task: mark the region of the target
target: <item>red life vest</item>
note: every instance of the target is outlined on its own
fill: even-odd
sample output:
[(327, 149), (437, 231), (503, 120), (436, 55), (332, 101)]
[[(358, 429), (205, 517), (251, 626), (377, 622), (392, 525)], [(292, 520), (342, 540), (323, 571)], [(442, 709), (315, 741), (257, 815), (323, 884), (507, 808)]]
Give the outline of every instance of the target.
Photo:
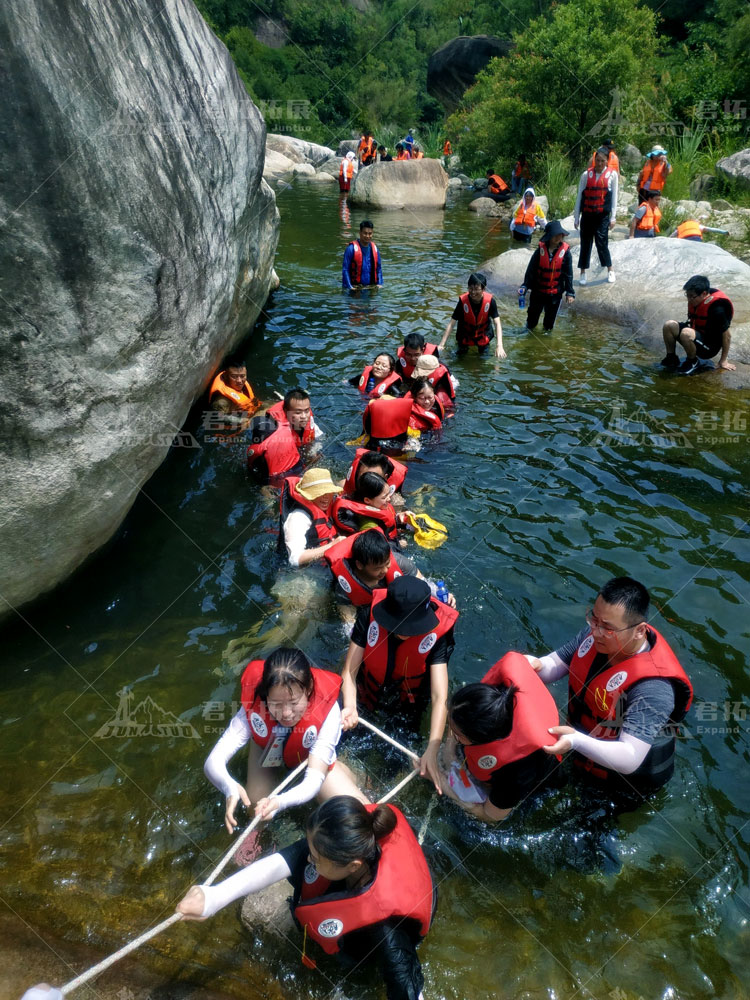
[(452, 155), (452, 148), (451, 143), (448, 139), (444, 144), (443, 151), (443, 155), (448, 156)]
[[(613, 666), (607, 664), (596, 674), (589, 676), (597, 654), (592, 633), (583, 640), (572, 660), (569, 669), (568, 722), (573, 726), (599, 739), (614, 740), (619, 737), (621, 729), (618, 708), (619, 699), (637, 682), (647, 679), (662, 679), (671, 682), (675, 696), (675, 707), (669, 721), (675, 725), (684, 718), (692, 702), (693, 689), (690, 681), (664, 637), (653, 626), (648, 627), (655, 641), (650, 649), (633, 655)], [(628, 777), (656, 776), (658, 772), (667, 768), (671, 763), (674, 750), (674, 738), (662, 748), (653, 747), (640, 767)], [(608, 778), (614, 773), (597, 765), (581, 755), (576, 755), (576, 762), (597, 777)]]
[(300, 444), (305, 445), (313, 442), (315, 438), (313, 426), (313, 414), (311, 410), (307, 423), (302, 433), (295, 431), (288, 422), (283, 406), (283, 400), (280, 400), (267, 410), (268, 415), (272, 416), (279, 424), (285, 424), (290, 426), (293, 434)]
[(427, 671), (427, 656), (437, 641), (453, 627), (458, 618), (458, 611), (432, 598), (431, 605), (438, 618), (438, 624), (434, 630), (426, 634), (401, 640), (395, 655), (395, 665), (392, 675), (388, 676), (388, 632), (377, 623), (373, 616), (373, 610), (388, 595), (385, 588), (373, 591), (366, 645), (360, 675), (363, 683), (359, 693), (367, 707), (375, 706), (382, 688), (387, 684), (392, 684), (398, 688), (401, 702), (413, 703)]
[[(406, 465), (391, 458), (386, 458), (388, 465), (386, 481), (398, 491), (401, 487), (405, 479), (408, 469)], [(351, 494), (355, 492), (356, 486), (356, 475), (362, 456), (370, 450), (366, 448), (358, 448), (355, 453), (355, 457), (349, 470), (344, 485), (344, 493)]]
[(263, 441), (250, 445), (247, 450), (247, 457), (248, 469), (252, 470), (259, 462), (261, 458), (265, 459), (269, 477), (279, 475), (294, 467), (300, 460), (300, 455), (294, 434), (289, 424), (278, 424), (277, 428)]
[[(299, 898), (294, 907), (294, 916), (301, 928), (329, 954), (334, 955), (339, 949), (342, 936), (358, 929), (374, 925), (394, 917), (417, 921), (422, 938), (427, 934), (432, 919), (434, 894), (432, 880), (424, 854), (410, 826), (400, 810), (389, 804), (398, 819), (394, 830), (379, 842), (380, 854), (374, 880), (363, 889), (348, 893), (325, 894), (330, 882), (319, 875), (313, 864), (306, 866)], [(377, 805), (366, 805), (368, 812), (374, 811)]]
[[(398, 348), (397, 355), (402, 371), (402, 376), (408, 379), (412, 377), (415, 365), (409, 363), (405, 360), (404, 353), (403, 345)], [(436, 344), (429, 343), (425, 343), (425, 347), (423, 353), (429, 355), (438, 353), (438, 348)]]
[(413, 429), (424, 432), (429, 431), (436, 431), (442, 429), (442, 422), (445, 416), (445, 408), (443, 403), (436, 393), (434, 407), (430, 411), (424, 408), (413, 400), (409, 426)]
[(709, 293), (697, 307), (688, 306), (688, 322), (690, 326), (697, 333), (702, 335), (705, 331), (708, 319), (708, 313), (711, 305), (718, 301), (722, 301), (727, 303), (730, 311), (730, 319), (733, 318), (734, 312), (733, 305), (725, 293), (718, 289), (711, 289)]
[[(349, 602), (356, 607), (371, 604), (373, 589), (364, 584), (357, 576), (353, 567), (352, 549), (355, 541), (362, 532), (358, 532), (336, 543), (324, 553), (324, 558), (341, 588), (347, 595)], [(385, 578), (387, 585), (402, 574), (398, 567), (394, 554), (391, 550), (389, 563)]]
[(445, 365), (439, 364), (437, 368), (429, 375), (425, 377), (426, 381), (430, 384), (436, 393), (440, 392), (442, 398), (441, 402), (445, 405), (446, 398), (451, 404), (455, 399), (455, 391), (450, 373)]
[(284, 523), (289, 514), (298, 509), (304, 510), (312, 518), (312, 523), (307, 532), (307, 540), (306, 549), (315, 548), (331, 540), (336, 537), (337, 532), (327, 513), (317, 506), (314, 502), (307, 499), (300, 494), (296, 487), (301, 478), (291, 476), (284, 480), (280, 501), (280, 540), (279, 545), (283, 546), (283, 533)]
[(407, 160), (411, 159), (410, 153), (405, 150), (400, 151), (402, 152), (398, 152), (396, 159), (398, 161)]
[[(350, 244), (353, 248), (353, 254), (350, 266), (350, 279), (353, 284), (361, 284), (361, 280), (363, 256), (361, 245), (357, 239)], [(370, 277), (370, 284), (377, 284), (377, 275), (379, 256), (377, 247), (373, 241), (370, 245), (372, 249), (372, 269)]]
[(360, 529), (358, 522), (359, 516), (377, 522), (387, 538), (393, 540), (397, 539), (397, 528), (395, 511), (390, 503), (382, 510), (357, 501), (346, 495), (338, 495), (331, 506), (331, 517), (339, 534), (350, 535), (357, 533)]
[[(342, 681), (341, 676), (327, 670), (312, 668), (313, 691), (301, 720), (291, 730), (283, 747), (283, 761), (291, 769), (307, 759), (322, 725), (339, 696)], [(273, 727), (279, 724), (271, 716), (263, 700), (255, 692), (262, 679), (264, 660), (252, 660), (246, 667), (241, 678), (241, 701), (247, 716), (253, 741), (262, 748), (266, 747), (273, 735)]]
[(372, 372), (372, 365), (368, 365), (364, 369), (359, 381), (358, 386), (359, 391), (364, 394), (368, 394), (370, 398), (377, 398), (387, 392), (390, 387), (401, 381), (401, 375), (395, 370), (379, 382), (376, 382), (372, 390), (368, 392), (367, 387), (368, 381)]
[(606, 167), (598, 178), (594, 169), (587, 170), (587, 182), (583, 192), (582, 212), (590, 214), (605, 214), (611, 211), (611, 191), (609, 185), (614, 172)]
[(684, 239), (693, 239), (702, 240), (702, 232), (700, 224), (695, 220), (688, 220), (678, 225), (677, 230), (677, 237)]
[(225, 371), (221, 371), (213, 380), (209, 394), (209, 403), (216, 393), (231, 401), (241, 410), (251, 415), (261, 406), (261, 402), (257, 398), (248, 382), (244, 381), (242, 392), (233, 389), (223, 381)]
[(407, 433), (412, 407), (412, 400), (410, 396), (395, 398), (385, 396), (369, 402), (367, 407), (363, 414), (363, 428), (370, 437), (377, 440), (384, 440), (397, 438)]
[(638, 230), (657, 233), (661, 231), (658, 224), (662, 216), (661, 209), (657, 206), (653, 206), (648, 202), (644, 203), (645, 210), (644, 214), (636, 223), (636, 229)]
[(457, 339), (460, 346), (470, 346), (475, 345), (479, 347), (485, 346), (490, 343), (489, 330), (490, 319), (489, 315), (492, 299), (492, 295), (484, 290), (478, 314), (475, 313), (467, 291), (458, 298), (464, 315), (458, 320)]
[(537, 288), (535, 289), (540, 295), (553, 296), (560, 294), (560, 282), (563, 260), (566, 252), (570, 249), (568, 244), (563, 241), (552, 256), (546, 243), (542, 240), (539, 244), (539, 257), (537, 275)]
[(492, 685), (497, 684), (514, 685), (519, 688), (514, 697), (512, 731), (507, 737), (483, 744), (463, 746), (467, 768), (476, 779), (487, 781), (494, 771), (556, 742), (557, 738), (548, 733), (548, 729), (559, 724), (559, 716), (555, 702), (547, 687), (522, 654), (510, 651), (498, 661), (483, 677), (481, 683)]

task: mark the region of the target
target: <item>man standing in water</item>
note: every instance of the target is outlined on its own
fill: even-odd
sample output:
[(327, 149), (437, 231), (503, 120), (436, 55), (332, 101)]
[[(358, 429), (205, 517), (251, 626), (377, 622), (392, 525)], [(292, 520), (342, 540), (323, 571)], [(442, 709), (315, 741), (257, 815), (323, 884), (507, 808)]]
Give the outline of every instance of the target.
[(546, 685), (568, 674), (568, 725), (551, 727), (550, 733), (560, 738), (544, 752), (559, 754), (574, 750), (574, 761), (590, 779), (604, 783), (608, 792), (624, 794), (628, 798), (642, 798), (664, 786), (674, 771), (675, 729), (689, 709), (693, 693), (691, 683), (665, 639), (646, 621), (650, 599), (645, 586), (629, 577), (610, 579), (601, 589), (586, 617), (587, 626), (576, 637), (555, 651), (539, 658), (527, 657)]
[(373, 241), (373, 223), (369, 220), (364, 220), (360, 223), (359, 232), (359, 238), (348, 245), (344, 253), (342, 272), (342, 286), (344, 290), (351, 291), (358, 290), (363, 287), (376, 285), (380, 288), (383, 284), (382, 268), (379, 250)]

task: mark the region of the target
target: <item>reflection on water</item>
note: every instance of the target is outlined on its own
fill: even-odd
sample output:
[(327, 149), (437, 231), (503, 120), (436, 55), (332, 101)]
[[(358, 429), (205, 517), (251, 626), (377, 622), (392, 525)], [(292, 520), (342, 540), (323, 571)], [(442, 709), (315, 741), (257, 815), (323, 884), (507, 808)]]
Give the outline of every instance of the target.
[[(592, 806), (572, 784), (490, 831), (435, 798), (426, 783), (412, 782), (400, 800), (424, 838), (442, 894), (436, 924), (421, 950), (430, 997), (732, 997), (742, 995), (748, 945), (747, 769), (746, 668), (748, 646), (746, 398), (706, 378), (680, 379), (660, 375), (646, 351), (609, 328), (564, 314), (552, 335), (526, 333), (515, 301), (500, 303), (509, 360), (447, 357), (461, 383), (457, 417), (409, 463), (409, 503), (447, 524), (450, 538), (439, 550), (410, 552), (426, 574), (447, 579), (462, 612), (451, 670), (454, 683), (476, 679), (507, 648), (544, 652), (576, 632), (599, 582), (625, 572), (650, 586), (663, 628), (693, 678), (697, 692), (673, 781), (650, 805), (613, 821), (604, 803)], [(92, 565), (8, 631), (1, 693), (4, 761), (0, 789), (5, 897), (20, 918), (42, 931), (112, 949), (165, 915), (191, 882), (200, 880), (227, 846), (218, 794), (202, 777), (202, 760), (237, 706), (239, 674), (245, 661), (283, 642), (298, 642), (319, 665), (338, 667), (348, 644), (319, 568), (293, 574), (276, 556), (277, 499), (244, 478), (244, 441), (207, 442), (198, 406), (187, 425), (201, 447), (175, 449), (145, 489), (120, 535)], [(326, 433), (324, 459), (336, 474), (345, 474), (360, 426), (361, 400), (346, 380), (381, 348), (396, 349), (399, 335), (416, 329), (437, 340), (471, 269), (508, 245), (495, 220), (475, 219), (460, 200), (444, 214), (376, 213), (375, 236), (383, 257), (386, 288), (354, 298), (340, 294), (340, 254), (359, 226), (358, 212), (344, 213), (337, 193), (307, 187), (280, 194), (283, 228), (277, 269), (283, 281), (246, 348), (250, 377), (261, 398), (301, 383), (312, 395), (316, 417)], [(172, 976), (247, 996), (322, 997), (330, 994), (327, 979), (300, 966), (294, 944), (244, 934), (232, 908), (206, 924), (175, 928), (144, 957)], [(346, 752), (354, 765), (368, 768), (375, 792), (398, 779), (403, 765), (358, 736)], [(115, 724), (123, 690), (131, 690), (142, 729), (123, 730)], [(266, 845), (295, 837), (294, 817), (284, 817), (264, 834)], [(358, 972), (346, 980), (340, 996), (372, 996), (368, 979)]]

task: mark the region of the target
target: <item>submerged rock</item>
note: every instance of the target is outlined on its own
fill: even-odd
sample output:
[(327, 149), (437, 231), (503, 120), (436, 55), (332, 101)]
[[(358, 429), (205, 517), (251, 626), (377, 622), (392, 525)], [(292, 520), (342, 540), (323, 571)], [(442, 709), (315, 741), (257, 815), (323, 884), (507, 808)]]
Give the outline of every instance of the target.
[(145, 0), (89, 5), (70, 0), (7, 0), (0, 13), (3, 50), (0, 162), (2, 168), (0, 260), (4, 432), (5, 468), (0, 514), (0, 569), (6, 601), (16, 607), (59, 583), (114, 534), (145, 481), (161, 463), (190, 408), (223, 355), (247, 334), (264, 304), (272, 278), (279, 219), (272, 190), (262, 181), (265, 129), (261, 115), (249, 99), (229, 55), (188, 0), (175, 0), (157, 10)]
[(352, 182), (349, 200), (352, 205), (386, 209), (444, 208), (449, 177), (436, 159), (425, 159), (414, 161), (377, 162), (359, 171)]

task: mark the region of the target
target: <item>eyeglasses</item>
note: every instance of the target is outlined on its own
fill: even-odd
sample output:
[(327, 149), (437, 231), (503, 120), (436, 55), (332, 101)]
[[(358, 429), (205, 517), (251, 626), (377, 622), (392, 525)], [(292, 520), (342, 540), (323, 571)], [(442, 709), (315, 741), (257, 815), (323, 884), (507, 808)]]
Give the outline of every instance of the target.
[(612, 628), (604, 625), (598, 621), (590, 610), (585, 615), (585, 620), (593, 632), (597, 632), (602, 635), (609, 638), (620, 632), (637, 627), (637, 625), (632, 625), (621, 628)]
[(266, 702), (266, 706), (268, 710), (272, 715), (276, 716), (281, 713), (287, 708), (295, 709), (299, 707), (306, 695), (302, 694), (294, 698), (284, 702)]

